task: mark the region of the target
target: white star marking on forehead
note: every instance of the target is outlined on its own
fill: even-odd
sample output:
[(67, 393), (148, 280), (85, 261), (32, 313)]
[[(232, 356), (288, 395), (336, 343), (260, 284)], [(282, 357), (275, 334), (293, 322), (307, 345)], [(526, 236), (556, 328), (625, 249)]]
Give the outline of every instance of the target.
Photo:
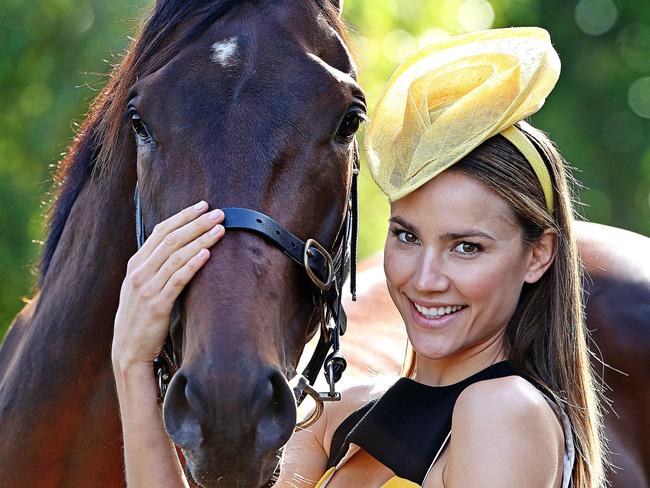
[(225, 40), (214, 43), (211, 47), (212, 53), (211, 60), (225, 67), (233, 65), (233, 63), (237, 48), (237, 37), (233, 37)]

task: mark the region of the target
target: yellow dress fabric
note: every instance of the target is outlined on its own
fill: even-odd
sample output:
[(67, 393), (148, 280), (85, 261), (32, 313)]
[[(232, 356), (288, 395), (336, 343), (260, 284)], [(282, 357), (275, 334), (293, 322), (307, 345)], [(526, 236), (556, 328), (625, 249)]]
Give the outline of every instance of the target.
[[(387, 482), (382, 485), (381, 488), (421, 488), (417, 484), (405, 479), (401, 478), (396, 475)], [(317, 484), (315, 488), (321, 488), (331, 477), (336, 469), (335, 467), (328, 469), (321, 479)]]
[(315, 487), (316, 488), (321, 488), (324, 483), (328, 480), (335, 470), (335, 467), (331, 467), (331, 468), (327, 470), (323, 476), (319, 481)]

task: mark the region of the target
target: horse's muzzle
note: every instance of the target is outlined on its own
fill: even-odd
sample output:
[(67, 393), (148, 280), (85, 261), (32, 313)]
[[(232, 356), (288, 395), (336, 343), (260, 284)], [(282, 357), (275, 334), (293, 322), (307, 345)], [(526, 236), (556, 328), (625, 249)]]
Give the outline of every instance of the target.
[(182, 367), (175, 375), (169, 387), (164, 404), (164, 416), (165, 428), (175, 444), (182, 448), (187, 461), (187, 471), (193, 480), (205, 488), (226, 487), (257, 488), (269, 480), (277, 463), (277, 451), (287, 442), (294, 430), (296, 419), (296, 410), (294, 397), (284, 377), (278, 370), (266, 367), (264, 374), (252, 375), (250, 371), (228, 372), (222, 376), (215, 372), (203, 381), (196, 380)]

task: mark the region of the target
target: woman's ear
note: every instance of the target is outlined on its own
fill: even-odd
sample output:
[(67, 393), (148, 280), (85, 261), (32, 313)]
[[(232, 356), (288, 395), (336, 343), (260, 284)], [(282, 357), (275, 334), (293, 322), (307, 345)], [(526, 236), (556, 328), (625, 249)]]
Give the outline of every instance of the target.
[(552, 263), (555, 257), (557, 249), (557, 235), (552, 229), (546, 229), (535, 244), (532, 247), (532, 251), (530, 257), (530, 261), (524, 281), (528, 283), (535, 283), (540, 279)]

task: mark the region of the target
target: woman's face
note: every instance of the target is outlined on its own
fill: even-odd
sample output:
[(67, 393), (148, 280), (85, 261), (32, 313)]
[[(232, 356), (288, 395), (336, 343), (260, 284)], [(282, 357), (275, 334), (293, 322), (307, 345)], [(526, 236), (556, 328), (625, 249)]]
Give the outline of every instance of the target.
[(505, 201), (474, 179), (462, 173), (448, 170), (405, 197), (392, 204), (389, 230), (385, 245), (384, 266), (389, 292), (404, 320), (410, 340), (417, 354), (429, 359), (451, 358), (481, 350), (485, 345), (500, 341), (505, 328), (515, 309), (524, 281), (529, 281), (533, 258), (531, 248), (523, 245), (521, 228), (515, 221)]

